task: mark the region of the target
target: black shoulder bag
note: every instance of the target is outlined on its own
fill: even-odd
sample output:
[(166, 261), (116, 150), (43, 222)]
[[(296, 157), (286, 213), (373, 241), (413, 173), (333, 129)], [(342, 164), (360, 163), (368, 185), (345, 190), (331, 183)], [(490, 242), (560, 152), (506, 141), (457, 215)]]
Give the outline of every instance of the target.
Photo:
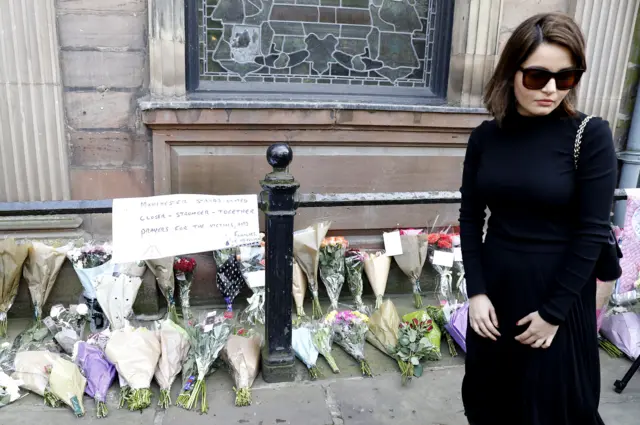
[[(595, 277), (601, 281), (612, 281), (616, 280), (621, 276), (622, 272), (620, 265), (620, 258), (622, 258), (622, 252), (617, 241), (613, 227), (610, 230), (608, 243), (604, 244), (601, 252), (595, 267)], [(575, 139), (574, 152), (574, 167), (577, 172), (583, 133), (588, 123), (593, 117), (591, 116), (586, 116), (579, 126)]]

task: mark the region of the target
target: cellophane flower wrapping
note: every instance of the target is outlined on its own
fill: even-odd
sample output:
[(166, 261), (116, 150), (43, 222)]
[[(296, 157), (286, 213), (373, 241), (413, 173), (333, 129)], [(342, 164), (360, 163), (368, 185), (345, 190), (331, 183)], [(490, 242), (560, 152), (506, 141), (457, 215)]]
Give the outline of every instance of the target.
[(402, 379), (403, 385), (414, 376), (421, 377), (423, 370), (420, 361), (424, 358), (428, 360), (439, 360), (440, 350), (434, 346), (431, 340), (426, 336), (433, 331), (435, 324), (431, 318), (423, 321), (413, 317), (411, 321), (401, 323), (398, 336), (398, 342), (395, 348), (394, 353), (402, 373)]
[(43, 317), (43, 307), (47, 300), (53, 288), (60, 270), (68, 252), (72, 248), (72, 244), (56, 248), (34, 240), (29, 248), (29, 253), (23, 269), (23, 274), (28, 286), (34, 308), (34, 317), (36, 321), (36, 326), (39, 326)]
[(604, 282), (598, 280), (596, 290), (596, 307), (597, 329), (599, 332), (602, 325), (609, 302), (614, 291), (616, 285), (616, 281), (610, 281)]
[(183, 328), (171, 320), (167, 319), (160, 323), (159, 331), (160, 335), (160, 339), (161, 353), (155, 373), (155, 378), (161, 391), (158, 406), (165, 409), (171, 405), (171, 400), (170, 395), (171, 387), (177, 376), (181, 372), (182, 365), (188, 354), (190, 348), (189, 335)]
[(22, 351), (15, 354), (14, 367), (15, 371), (11, 374), (12, 378), (22, 382), (21, 388), (32, 392), (44, 398), (45, 404), (51, 407), (59, 407), (62, 403), (60, 399), (52, 394), (49, 385), (49, 376), (53, 366), (57, 360), (61, 358), (60, 354), (46, 351)]
[(119, 274), (123, 274), (127, 275), (131, 277), (136, 277), (143, 278), (145, 272), (147, 268), (146, 261), (135, 261), (131, 262), (115, 264), (114, 268), (114, 272)]
[(125, 401), (130, 410), (143, 410), (151, 405), (151, 394), (150, 387), (161, 353), (161, 346), (156, 333), (145, 328), (124, 327), (113, 331), (106, 346), (105, 353), (109, 361), (115, 365), (119, 374), (125, 379), (130, 390)]
[(90, 328), (91, 332), (98, 332), (108, 327), (108, 323), (100, 305), (97, 300), (96, 292), (93, 283), (94, 279), (103, 274), (111, 275), (115, 269), (115, 265), (111, 259), (112, 248), (109, 243), (101, 244), (86, 243), (82, 246), (71, 249), (67, 252), (67, 257), (71, 262), (83, 288), (83, 296), (86, 301), (90, 311)]
[(65, 404), (71, 408), (77, 418), (84, 416), (85, 412), (83, 401), (83, 397), (86, 387), (87, 381), (76, 364), (70, 361), (60, 357), (54, 363), (51, 369), (49, 380), (50, 391)]
[(233, 318), (233, 302), (235, 298), (246, 284), (241, 269), (240, 263), (237, 258), (237, 248), (227, 248), (227, 249), (212, 251), (216, 265), (216, 284), (218, 289), (224, 298), (227, 306), (225, 317), (229, 318)]
[(400, 236), (403, 254), (394, 256), (396, 262), (405, 275), (410, 279), (413, 288), (414, 302), (416, 308), (422, 308), (422, 301), (420, 279), (425, 261), (427, 257), (428, 244), (427, 240), (427, 236), (422, 230), (410, 229), (400, 230)]
[(20, 393), (20, 387), (21, 381), (15, 380), (0, 370), (0, 408), (5, 406), (20, 399), (22, 396)]
[(88, 307), (84, 304), (75, 305), (71, 305), (69, 309), (60, 304), (51, 307), (50, 317), (44, 319), (45, 324), (53, 334), (55, 331), (54, 338), (57, 343), (61, 346), (65, 353), (70, 354), (73, 352), (74, 346), (77, 342), (83, 339), (85, 327), (89, 317)]
[(85, 393), (95, 401), (96, 405), (96, 417), (101, 418), (107, 417), (108, 412), (106, 402), (108, 390), (116, 378), (117, 373), (116, 368), (106, 357), (105, 353), (99, 348), (80, 340), (75, 346), (72, 358), (74, 362), (80, 369), (87, 381)]
[(177, 280), (180, 297), (181, 308), (184, 322), (188, 326), (193, 324), (194, 317), (190, 305), (190, 293), (197, 265), (196, 261), (192, 258), (188, 257), (176, 257), (174, 264), (174, 271), (175, 279)]
[(247, 299), (248, 305), (240, 315), (240, 321), (253, 325), (261, 324), (265, 324), (265, 312), (264, 308), (265, 300), (265, 248), (262, 244), (258, 246), (243, 246), (238, 248), (238, 258), (244, 280), (253, 293), (251, 297)]
[(17, 352), (9, 342), (0, 343), (0, 370), (10, 375), (15, 371), (15, 359)]
[(459, 308), (454, 311), (451, 315), (448, 322), (445, 326), (446, 330), (461, 349), (466, 353), (466, 338), (468, 322), (468, 315), (469, 303), (467, 301)]
[(387, 256), (382, 252), (368, 253), (364, 251), (364, 269), (375, 296), (376, 296), (375, 309), (379, 309), (382, 304), (386, 288), (391, 262), (391, 257)]
[(360, 362), (362, 374), (365, 376), (372, 376), (372, 371), (365, 357), (364, 351), (369, 318), (365, 315), (357, 311), (346, 310), (338, 312), (334, 310), (327, 315), (327, 320), (333, 322), (335, 333), (335, 342), (341, 347), (350, 355)]
[(236, 406), (246, 406), (250, 405), (252, 401), (251, 392), (251, 387), (259, 371), (261, 351), (263, 342), (263, 338), (261, 334), (254, 330), (241, 329), (229, 337), (221, 355), (224, 361), (228, 364), (233, 377), (235, 385), (234, 390), (236, 394), (235, 403)]
[(331, 225), (331, 221), (324, 221), (313, 225), (304, 229), (294, 232), (293, 237), (293, 254), (299, 266), (306, 275), (308, 284), (313, 298), (312, 309), (312, 319), (320, 319), (322, 316), (322, 311), (319, 300), (318, 272), (319, 262), (319, 253), (321, 245)]
[(17, 352), (26, 351), (48, 351), (57, 353), (61, 353), (61, 348), (54, 338), (54, 334), (46, 326), (38, 327), (32, 326), (22, 331), (13, 341), (13, 347)]
[(176, 323), (179, 322), (174, 296), (175, 292), (174, 271), (174, 257), (166, 257), (164, 258), (150, 260), (146, 260), (147, 265), (156, 278), (157, 283), (167, 302), (168, 308), (168, 317)]
[(442, 331), (426, 310), (419, 310), (414, 312), (406, 314), (402, 317), (402, 321), (406, 323), (415, 323), (414, 319), (418, 321), (418, 323), (429, 323), (429, 326), (424, 331), (424, 336), (430, 341), (434, 348), (427, 360), (432, 361), (441, 360), (441, 345)]
[(309, 373), (311, 379), (316, 379), (318, 376), (318, 372), (316, 364), (319, 353), (314, 344), (310, 330), (306, 327), (302, 327), (294, 328), (292, 332), (292, 347), (296, 356), (303, 362), (308, 369)]
[(205, 378), (221, 351), (224, 347), (231, 333), (231, 327), (229, 321), (223, 316), (213, 312), (208, 314), (195, 326), (186, 328), (188, 334), (191, 347), (197, 368), (197, 378), (190, 393), (188, 400), (184, 401), (180, 398), (178, 405), (186, 409), (191, 410), (197, 407), (198, 400), (200, 400), (200, 411), (205, 414), (208, 410)]
[(319, 256), (319, 270), (320, 276), (325, 285), (330, 301), (332, 310), (338, 310), (338, 300), (345, 281), (345, 253), (348, 246), (347, 240), (342, 237), (330, 237), (324, 239), (321, 245)]
[(367, 309), (362, 300), (363, 288), (363, 278), (364, 262), (365, 258), (363, 253), (358, 250), (348, 250), (345, 255), (345, 264), (346, 280), (350, 291), (354, 299), (356, 310), (357, 310), (365, 314), (367, 313)]
[(453, 236), (445, 233), (432, 233), (428, 235), (428, 257), (433, 269), (438, 273), (438, 279), (436, 285), (436, 294), (440, 304), (457, 305), (457, 299), (453, 285), (453, 275), (452, 270), (454, 263), (455, 256), (453, 248)]
[(296, 308), (297, 323), (301, 322), (302, 318), (306, 317), (306, 314), (304, 310), (304, 301), (306, 293), (307, 283), (306, 275), (295, 259), (293, 261), (292, 292)]
[(608, 312), (604, 317), (600, 331), (603, 336), (612, 343), (628, 357), (633, 360), (637, 359), (640, 355), (640, 314), (632, 311), (628, 311), (624, 308), (617, 307)]
[(18, 245), (13, 238), (8, 238), (0, 241), (0, 338), (5, 338), (7, 335), (7, 313), (14, 303), (17, 293), (24, 263), (28, 256), (29, 244)]
[(398, 341), (398, 333), (401, 322), (400, 318), (395, 306), (391, 300), (388, 299), (383, 302), (381, 306), (370, 315), (368, 325), (369, 329), (366, 335), (366, 339), (369, 343), (388, 356), (395, 358), (394, 352)]
[(311, 333), (313, 343), (318, 352), (326, 359), (333, 373), (339, 373), (339, 369), (335, 360), (332, 354), (332, 346), (335, 334), (333, 327), (333, 322), (329, 322), (326, 318), (319, 321), (315, 321), (309, 324), (308, 326)]
[(104, 274), (98, 277), (94, 280), (97, 298), (103, 310), (109, 321), (112, 330), (121, 329), (125, 328), (128, 324), (130, 318), (133, 314), (133, 305), (136, 299), (140, 287), (142, 283), (141, 278), (137, 277), (133, 277), (123, 274), (116, 276)]

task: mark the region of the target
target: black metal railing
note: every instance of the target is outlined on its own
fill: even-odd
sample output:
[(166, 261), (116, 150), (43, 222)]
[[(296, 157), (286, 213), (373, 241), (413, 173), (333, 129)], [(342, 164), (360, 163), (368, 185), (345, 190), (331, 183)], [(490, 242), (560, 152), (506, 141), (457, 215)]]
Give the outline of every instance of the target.
[[(294, 379), (294, 356), (291, 348), (292, 310), (292, 267), (294, 219), (296, 208), (437, 204), (454, 204), (460, 202), (460, 193), (456, 191), (431, 191), (423, 192), (298, 194), (299, 185), (288, 170), (294, 154), (287, 144), (274, 144), (267, 151), (267, 160), (274, 170), (260, 182), (263, 189), (259, 197), (260, 209), (265, 213), (266, 247), (266, 318), (265, 329), (267, 342), (263, 352), (263, 377), (268, 382), (290, 381)], [(112, 212), (112, 200), (79, 201), (11, 202), (0, 202), (0, 217), (15, 216), (76, 214), (99, 214)], [(615, 196), (616, 201), (626, 199), (626, 192), (622, 189), (617, 189)]]

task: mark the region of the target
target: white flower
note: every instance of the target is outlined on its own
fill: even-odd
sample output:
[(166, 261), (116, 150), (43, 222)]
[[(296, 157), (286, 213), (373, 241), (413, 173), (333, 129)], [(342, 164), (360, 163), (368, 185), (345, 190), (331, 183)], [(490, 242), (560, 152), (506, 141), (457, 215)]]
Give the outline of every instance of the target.
[(76, 306), (76, 312), (78, 315), (85, 316), (87, 315), (89, 311), (87, 305), (83, 303)]

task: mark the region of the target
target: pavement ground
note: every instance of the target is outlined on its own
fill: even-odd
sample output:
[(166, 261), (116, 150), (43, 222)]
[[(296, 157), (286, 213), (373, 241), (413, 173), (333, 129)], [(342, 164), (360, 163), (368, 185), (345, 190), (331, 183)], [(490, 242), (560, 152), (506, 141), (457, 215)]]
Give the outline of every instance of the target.
[[(324, 360), (319, 357), (318, 366), (322, 375), (317, 381), (309, 381), (306, 369), (300, 362), (296, 362), (297, 377), (294, 383), (266, 384), (259, 375), (253, 386), (253, 404), (248, 407), (234, 407), (233, 377), (223, 368), (207, 378), (207, 395), (210, 407), (209, 413), (203, 415), (173, 406), (165, 411), (156, 408), (158, 389), (153, 383), (154, 399), (150, 408), (140, 413), (117, 409), (118, 389), (114, 384), (108, 395), (109, 417), (102, 419), (96, 419), (94, 402), (85, 396), (84, 403), (87, 414), (84, 418), (76, 419), (69, 408), (52, 409), (43, 405), (40, 397), (31, 394), (0, 410), (0, 425), (60, 425), (84, 423), (106, 425), (170, 425), (187, 423), (191, 425), (387, 425), (466, 425), (460, 395), (460, 386), (464, 371), (464, 354), (452, 359), (444, 343), (442, 361), (426, 364), (424, 375), (403, 387), (396, 362), (368, 344), (365, 350), (375, 376), (371, 378), (361, 378), (358, 364), (336, 345), (332, 351), (341, 370), (341, 374), (333, 374)], [(602, 390), (600, 411), (606, 425), (630, 425), (640, 423), (640, 373), (634, 377), (621, 395), (613, 392), (613, 382), (624, 375), (631, 363), (624, 359), (611, 359), (602, 351)], [(393, 299), (401, 315), (412, 310), (411, 297), (398, 297)], [(14, 337), (29, 324), (26, 320), (10, 319), (10, 336)], [(179, 391), (179, 383), (175, 383), (172, 393), (174, 401)]]

